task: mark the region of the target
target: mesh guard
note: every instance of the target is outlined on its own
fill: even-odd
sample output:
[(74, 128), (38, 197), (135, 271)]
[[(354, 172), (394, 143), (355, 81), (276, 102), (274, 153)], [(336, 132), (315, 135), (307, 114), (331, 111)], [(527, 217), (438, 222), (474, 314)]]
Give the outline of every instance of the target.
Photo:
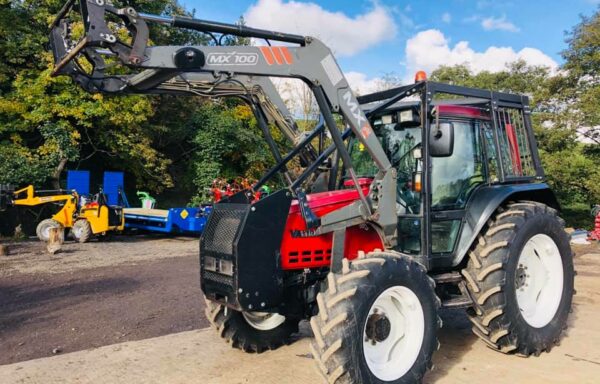
[[(282, 270), (280, 264), (280, 249), (285, 225), (289, 212), (291, 199), (285, 191), (280, 191), (252, 204), (234, 199), (215, 204), (201, 238), (200, 249), (201, 286), (204, 293), (210, 300), (219, 302), (237, 310), (254, 311), (267, 311), (276, 307), (281, 303), (283, 291), (282, 280)], [(212, 257), (218, 260), (225, 260), (233, 262), (233, 277), (213, 271), (205, 270), (205, 257)]]

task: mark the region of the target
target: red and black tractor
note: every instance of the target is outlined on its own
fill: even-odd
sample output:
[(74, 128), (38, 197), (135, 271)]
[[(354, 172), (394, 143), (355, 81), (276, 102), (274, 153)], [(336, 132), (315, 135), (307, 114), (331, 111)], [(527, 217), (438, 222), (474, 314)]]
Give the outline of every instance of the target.
[[(492, 348), (505, 353), (536, 355), (558, 344), (571, 307), (574, 277), (572, 255), (554, 195), (545, 182), (532, 129), (527, 97), (426, 81), (421, 73), (415, 83), (356, 98), (330, 50), (319, 39), (203, 20), (142, 14), (130, 7), (119, 9), (104, 0), (68, 1), (52, 26), (51, 40), (56, 63), (54, 75), (68, 75), (89, 92), (193, 95), (240, 98), (249, 104), (277, 163), (256, 184), (215, 204), (200, 241), (200, 282), (207, 301), (207, 316), (221, 337), (246, 352), (261, 352), (288, 343), (301, 320), (309, 320), (314, 334), (311, 353), (329, 383), (418, 383), (431, 366), (431, 357), (439, 345), (436, 334), (441, 325), (440, 308), (465, 308), (473, 325), (473, 332)], [(320, 110), (320, 120), (312, 132), (300, 132), (269, 77), (300, 78), (312, 92)], [(206, 33), (215, 42), (205, 46), (149, 46), (147, 23), (159, 23)], [(264, 46), (221, 46), (219, 35), (232, 35), (268, 41)], [(255, 193), (272, 178), (279, 178), (285, 187), (258, 200)], [(294, 145), (291, 151), (282, 154), (270, 131), (277, 129)], [(125, 72), (107, 72), (106, 60), (123, 64)], [(80, 21), (86, 34), (73, 42), (71, 30)], [(290, 161), (299, 157), (304, 169), (299, 173), (289, 170)], [(129, 29), (130, 39), (121, 42), (123, 28)]]

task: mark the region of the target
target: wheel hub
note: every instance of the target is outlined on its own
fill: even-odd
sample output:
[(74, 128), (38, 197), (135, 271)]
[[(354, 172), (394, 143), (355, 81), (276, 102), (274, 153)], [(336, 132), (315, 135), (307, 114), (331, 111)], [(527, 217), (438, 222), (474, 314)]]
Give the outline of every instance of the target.
[(527, 267), (525, 267), (521, 264), (518, 268), (516, 272), (516, 282), (515, 282), (517, 290), (527, 286), (527, 277), (528, 279), (527, 271)]
[(366, 333), (367, 339), (371, 341), (374, 346), (377, 342), (381, 342), (385, 340), (389, 337), (391, 330), (391, 323), (384, 313), (379, 313), (376, 312), (370, 315), (367, 321), (365, 333)]

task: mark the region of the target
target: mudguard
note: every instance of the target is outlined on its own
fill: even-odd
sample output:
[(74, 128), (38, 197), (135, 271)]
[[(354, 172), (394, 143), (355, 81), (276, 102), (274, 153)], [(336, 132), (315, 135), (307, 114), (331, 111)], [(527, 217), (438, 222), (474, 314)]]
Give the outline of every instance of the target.
[[(452, 262), (451, 267), (455, 267), (461, 263), (477, 236), (498, 207), (508, 200), (529, 200), (541, 202), (559, 210), (560, 208), (559, 204), (554, 194), (550, 188), (546, 183), (531, 183), (529, 184), (497, 185), (489, 186), (484, 186), (476, 190), (467, 205), (461, 235), (456, 248)], [(432, 264), (443, 264), (434, 262)]]

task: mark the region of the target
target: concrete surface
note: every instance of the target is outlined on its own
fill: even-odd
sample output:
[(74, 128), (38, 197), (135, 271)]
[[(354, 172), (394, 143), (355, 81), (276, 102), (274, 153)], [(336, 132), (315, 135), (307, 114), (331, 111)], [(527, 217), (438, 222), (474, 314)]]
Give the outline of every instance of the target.
[[(0, 366), (0, 383), (187, 383), (220, 384), (250, 383), (271, 384), (322, 383), (308, 352), (308, 332), (305, 328), (302, 338), (290, 346), (259, 355), (248, 355), (230, 348), (220, 340), (212, 330), (191, 331), (139, 341), (119, 344), (47, 358)], [(600, 254), (588, 254), (577, 258), (576, 264), (579, 274), (576, 280), (577, 293), (569, 330), (560, 347), (537, 358), (525, 358), (503, 355), (488, 348), (471, 334), (462, 313), (444, 314), (445, 324), (440, 336), (441, 348), (434, 358), (436, 369), (426, 377), (426, 383), (600, 383), (600, 269)]]

